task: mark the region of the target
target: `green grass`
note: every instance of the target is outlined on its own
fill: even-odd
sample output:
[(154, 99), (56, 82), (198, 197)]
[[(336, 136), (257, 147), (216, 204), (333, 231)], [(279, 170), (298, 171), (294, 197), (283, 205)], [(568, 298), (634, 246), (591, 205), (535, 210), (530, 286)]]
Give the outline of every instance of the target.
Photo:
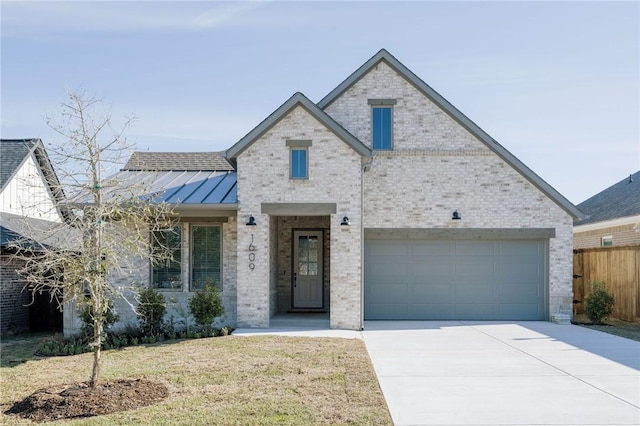
[[(144, 378), (163, 383), (170, 389), (170, 397), (158, 404), (134, 410), (85, 419), (55, 423), (60, 425), (165, 424), (183, 425), (204, 424), (237, 425), (320, 425), (391, 425), (391, 420), (363, 341), (355, 339), (301, 338), (269, 336), (246, 337), (229, 336), (213, 338), (178, 341), (113, 350), (103, 352), (102, 379)], [(3, 413), (15, 402), (44, 387), (86, 381), (91, 372), (91, 354), (50, 358), (33, 357), (33, 351), (44, 336), (2, 341), (0, 375), (0, 408)], [(0, 424), (33, 424), (17, 417), (0, 414)]]

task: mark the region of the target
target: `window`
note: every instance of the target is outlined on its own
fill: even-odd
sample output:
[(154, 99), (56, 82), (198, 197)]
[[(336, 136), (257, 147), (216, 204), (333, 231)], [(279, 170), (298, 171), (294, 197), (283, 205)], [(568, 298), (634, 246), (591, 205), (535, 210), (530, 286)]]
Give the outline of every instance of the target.
[(292, 148), (291, 151), (291, 179), (308, 179), (307, 154), (307, 148)]
[(308, 169), (308, 149), (311, 145), (311, 140), (287, 140), (286, 144), (290, 149), (290, 179), (308, 179), (309, 174)]
[(178, 290), (182, 288), (181, 253), (181, 227), (177, 226), (170, 229), (161, 231), (154, 231), (152, 234), (152, 249), (155, 252), (165, 252), (171, 257), (152, 264), (152, 273), (151, 284), (153, 288), (162, 289)]
[(222, 257), (221, 234), (221, 227), (217, 225), (192, 225), (191, 254), (191, 291), (202, 289), (207, 283), (217, 285), (219, 290), (221, 290), (221, 261)]
[(372, 117), (371, 121), (372, 125), (372, 148), (375, 150), (393, 150), (393, 106), (397, 103), (395, 99), (368, 99), (368, 103), (372, 108)]
[(613, 237), (611, 236), (606, 236), (601, 238), (601, 247), (612, 247), (613, 245)]

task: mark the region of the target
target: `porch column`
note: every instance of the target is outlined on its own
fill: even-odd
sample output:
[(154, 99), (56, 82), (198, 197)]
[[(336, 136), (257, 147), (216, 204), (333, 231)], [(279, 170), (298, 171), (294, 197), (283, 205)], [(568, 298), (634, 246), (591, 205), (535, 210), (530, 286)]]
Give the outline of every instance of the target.
[[(239, 209), (238, 213), (237, 234), (238, 247), (237, 252), (237, 327), (269, 327), (270, 311), (270, 229), (270, 216), (265, 214), (260, 214), (258, 206), (254, 209)], [(247, 225), (251, 215), (254, 219), (255, 225)]]

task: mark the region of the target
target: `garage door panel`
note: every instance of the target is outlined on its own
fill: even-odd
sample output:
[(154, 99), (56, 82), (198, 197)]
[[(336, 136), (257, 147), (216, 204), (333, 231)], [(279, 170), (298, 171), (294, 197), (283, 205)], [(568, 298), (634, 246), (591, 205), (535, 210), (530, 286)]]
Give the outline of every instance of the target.
[(540, 304), (522, 303), (520, 304), (504, 304), (499, 306), (499, 316), (507, 318), (516, 316), (520, 319), (525, 320), (538, 320), (543, 313), (542, 311), (541, 313)]
[(529, 277), (535, 280), (539, 280), (542, 273), (539, 263), (533, 263), (523, 264), (525, 263), (509, 264), (504, 263), (500, 265), (500, 276), (504, 279), (510, 280), (514, 279), (518, 279), (524, 277)]
[(539, 245), (535, 244), (522, 244), (522, 242), (515, 241), (513, 242), (502, 242), (498, 244), (500, 254), (506, 256), (521, 256), (525, 258), (536, 258), (542, 255)]
[(442, 319), (451, 318), (454, 313), (453, 309), (453, 305), (441, 303), (413, 303), (408, 308), (408, 319), (421, 319), (425, 317), (436, 319)]
[(418, 277), (447, 277), (451, 276), (454, 266), (452, 263), (446, 262), (435, 262), (431, 260), (424, 262), (420, 259), (414, 259), (420, 263), (415, 263), (410, 266), (411, 270), (410, 269), (411, 276)]
[(494, 253), (495, 248), (495, 244), (491, 242), (455, 242), (455, 254), (463, 256), (480, 256)]
[(495, 271), (494, 264), (487, 261), (483, 262), (475, 261), (461, 262), (455, 265), (455, 276), (473, 276), (482, 278), (495, 276)]
[(418, 242), (409, 246), (411, 251), (412, 256), (443, 256), (450, 257), (453, 251), (453, 248), (451, 244), (447, 242), (440, 242), (422, 243)]
[(489, 282), (485, 283), (480, 283), (479, 282), (466, 284), (462, 283), (455, 283), (455, 289), (454, 298), (456, 302), (469, 303), (491, 302), (495, 299), (494, 292), (494, 284)]
[(375, 262), (377, 263), (370, 264), (367, 269), (371, 276), (373, 280), (392, 278), (393, 279), (400, 278), (408, 276), (409, 265), (405, 263), (389, 263)]
[(421, 301), (427, 301), (430, 303), (449, 303), (452, 297), (452, 289), (449, 283), (444, 283), (440, 282), (430, 283), (429, 284), (425, 283), (415, 284), (411, 286), (411, 294), (412, 300)]
[(456, 318), (461, 319), (491, 318), (494, 318), (496, 315), (496, 311), (495, 307), (493, 303), (455, 303), (455, 314)]
[(374, 240), (365, 242), (365, 319), (447, 319), (492, 320), (545, 320), (546, 243), (542, 241), (430, 241), (400, 240)]

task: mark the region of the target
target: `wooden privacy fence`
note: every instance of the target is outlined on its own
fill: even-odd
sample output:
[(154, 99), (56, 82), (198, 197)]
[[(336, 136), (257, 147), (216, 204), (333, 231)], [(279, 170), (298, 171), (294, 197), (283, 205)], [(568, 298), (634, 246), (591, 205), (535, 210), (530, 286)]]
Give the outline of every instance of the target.
[(573, 281), (574, 303), (574, 314), (584, 313), (584, 302), (589, 290), (589, 283), (593, 281), (604, 281), (607, 289), (616, 298), (612, 317), (627, 321), (640, 322), (640, 245), (635, 246), (582, 249), (574, 250), (573, 263), (574, 277)]

